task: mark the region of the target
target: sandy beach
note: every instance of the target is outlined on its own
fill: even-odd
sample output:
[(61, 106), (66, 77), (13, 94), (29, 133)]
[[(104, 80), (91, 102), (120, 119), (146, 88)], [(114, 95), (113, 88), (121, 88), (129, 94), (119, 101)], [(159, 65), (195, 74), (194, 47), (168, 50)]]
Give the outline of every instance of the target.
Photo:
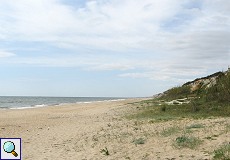
[[(137, 160), (143, 159), (147, 160), (162, 159), (187, 159), (185, 160), (194, 159), (212, 159), (212, 153), (214, 149), (223, 144), (230, 142), (230, 118), (214, 118), (194, 120), (188, 119), (175, 120), (164, 122), (153, 122), (149, 120), (128, 120), (123, 116), (137, 111), (137, 106), (129, 104), (133, 102), (140, 101), (140, 99), (128, 99), (121, 101), (110, 101), (89, 103), (73, 104), (58, 106), (18, 110), (0, 110), (1, 114), (0, 119), (0, 137), (4, 138), (11, 137), (22, 137), (22, 155), (23, 159), (34, 160), (48, 160), (52, 159), (61, 160), (65, 159), (72, 160), (104, 160), (102, 159), (124, 160), (128, 159)], [(183, 134), (192, 135), (201, 139), (203, 143), (196, 149), (183, 148), (179, 149), (173, 146), (175, 138)], [(180, 128), (178, 133), (169, 136), (162, 134), (166, 129), (172, 127), (176, 127)], [(204, 127), (190, 129), (190, 132), (185, 133), (185, 128), (194, 124), (200, 124)], [(107, 148), (109, 156), (104, 152)]]

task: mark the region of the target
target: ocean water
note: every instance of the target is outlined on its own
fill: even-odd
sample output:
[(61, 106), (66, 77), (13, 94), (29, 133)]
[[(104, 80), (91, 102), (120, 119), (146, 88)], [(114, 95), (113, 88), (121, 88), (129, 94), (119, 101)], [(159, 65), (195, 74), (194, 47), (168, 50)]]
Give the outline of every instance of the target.
[(107, 97), (32, 97), (6, 96), (0, 96), (0, 109), (17, 109), (34, 108), (39, 107), (52, 106), (64, 104), (75, 103), (89, 103), (99, 101), (111, 101), (122, 100), (125, 98)]

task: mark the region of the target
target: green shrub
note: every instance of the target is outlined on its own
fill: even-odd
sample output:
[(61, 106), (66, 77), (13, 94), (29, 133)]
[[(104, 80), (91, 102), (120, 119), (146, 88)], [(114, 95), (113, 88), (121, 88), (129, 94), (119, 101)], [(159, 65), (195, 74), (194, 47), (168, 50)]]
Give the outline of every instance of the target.
[(171, 100), (183, 98), (187, 97), (189, 97), (187, 96), (191, 94), (190, 90), (190, 86), (178, 86), (180, 87), (175, 87), (171, 89), (170, 89), (164, 93), (166, 94), (164, 95), (159, 99), (164, 99)]
[(164, 112), (166, 111), (166, 106), (164, 104), (161, 108), (161, 111)]
[(219, 77), (217, 80), (217, 81), (216, 85), (213, 86), (207, 89), (205, 96), (206, 101), (215, 101), (223, 103), (230, 103), (230, 75), (228, 72), (228, 74), (224, 76), (224, 75)]
[(192, 112), (196, 112), (200, 111), (200, 107), (197, 100), (195, 98), (191, 103), (192, 108)]
[(194, 149), (202, 143), (203, 142), (199, 139), (195, 137), (191, 137), (185, 136), (184, 135), (180, 137), (177, 137), (175, 143), (176, 141), (175, 146), (178, 148), (187, 148)]
[(216, 160), (230, 160), (230, 144), (227, 144), (222, 146), (219, 148), (220, 149), (214, 150), (214, 155), (213, 159)]
[(133, 142), (135, 145), (142, 144), (146, 143), (145, 142), (145, 139), (141, 138), (137, 138), (139, 139), (134, 139)]

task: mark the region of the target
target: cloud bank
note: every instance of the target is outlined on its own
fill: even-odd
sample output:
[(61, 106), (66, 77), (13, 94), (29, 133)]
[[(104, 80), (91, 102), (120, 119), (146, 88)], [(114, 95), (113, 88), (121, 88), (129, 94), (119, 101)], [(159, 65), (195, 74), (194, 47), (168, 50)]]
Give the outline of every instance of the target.
[[(9, 0), (5, 1), (0, 1), (0, 41), (8, 43), (0, 46), (2, 50), (8, 50), (17, 55), (11, 59), (8, 63), (14, 63), (28, 65), (68, 67), (78, 67), (84, 70), (106, 71), (109, 70), (114, 71), (118, 70), (123, 72), (117, 76), (123, 77), (144, 78), (167, 80), (173, 80), (180, 79), (184, 80), (216, 70), (225, 69), (230, 61), (230, 1), (222, 0), (213, 1), (203, 0), (187, 0), (183, 1), (179, 0), (144, 0), (140, 1), (136, 0), (116, 0), (79, 1), (75, 5), (69, 1), (59, 0), (38, 0), (34, 1), (26, 0)], [(23, 42), (23, 47), (30, 48), (29, 43), (33, 42), (33, 48), (37, 48), (40, 52), (36, 52), (36, 56), (27, 56), (35, 54), (31, 51), (23, 55), (21, 50), (16, 48), (14, 44), (18, 42)], [(42, 52), (44, 43), (56, 49), (51, 56)], [(12, 56), (13, 54), (0, 51), (0, 57)], [(44, 49), (49, 50), (49, 46)]]

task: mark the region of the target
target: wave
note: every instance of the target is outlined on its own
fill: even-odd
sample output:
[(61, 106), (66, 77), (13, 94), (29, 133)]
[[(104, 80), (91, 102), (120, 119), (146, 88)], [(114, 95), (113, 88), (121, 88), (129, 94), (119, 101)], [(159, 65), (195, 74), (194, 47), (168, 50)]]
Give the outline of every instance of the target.
[(24, 109), (37, 108), (45, 107), (50, 106), (45, 104), (41, 104), (39, 105), (30, 106), (20, 107), (11, 107), (8, 109)]
[[(90, 98), (90, 97), (86, 99), (82, 98), (61, 98), (46, 98), (48, 97), (43, 98), (39, 98), (39, 99), (35, 97), (26, 97), (24, 101), (23, 102), (25, 103), (17, 103), (13, 104), (13, 105), (8, 103), (9, 105), (5, 105), (0, 106), (0, 109), (25, 109), (38, 108), (50, 106), (60, 106), (72, 104), (88, 104), (100, 102), (110, 102), (121, 101), (127, 99), (127, 98), (118, 99), (114, 98), (98, 98)], [(15, 100), (15, 102), (18, 102), (20, 100)], [(39, 100), (41, 104), (39, 104), (38, 100)], [(34, 103), (36, 104), (33, 104)]]

